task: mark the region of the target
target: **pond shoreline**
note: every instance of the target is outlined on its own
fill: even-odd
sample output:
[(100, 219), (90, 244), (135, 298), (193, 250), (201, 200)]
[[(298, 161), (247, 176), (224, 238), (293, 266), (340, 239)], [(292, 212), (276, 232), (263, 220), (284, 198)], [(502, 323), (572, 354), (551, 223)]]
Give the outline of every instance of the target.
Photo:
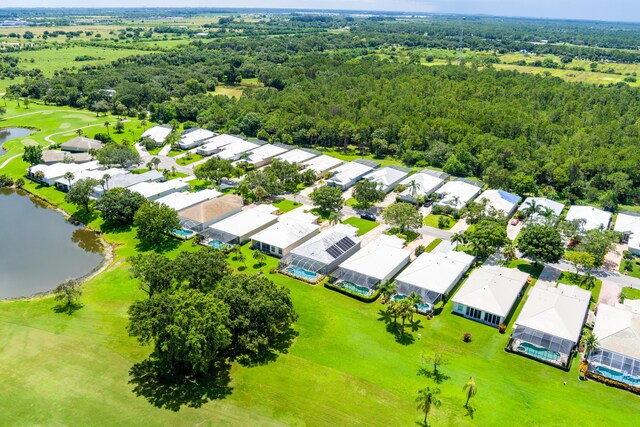
[[(65, 221), (71, 222), (71, 220), (77, 222), (77, 224), (94, 233), (98, 242), (100, 243), (101, 247), (100, 253), (102, 257), (101, 262), (86, 274), (72, 279), (78, 281), (79, 285), (97, 276), (103, 272), (113, 264), (115, 257), (115, 246), (105, 240), (101, 232), (79, 221), (67, 212), (58, 206), (53, 204), (42, 197), (26, 189), (12, 187), (13, 191), (25, 193), (27, 196), (40, 202), (48, 208), (63, 215)], [(0, 297), (0, 302), (23, 301), (33, 300), (45, 297), (51, 295), (56, 285), (52, 289), (27, 295), (14, 297)]]

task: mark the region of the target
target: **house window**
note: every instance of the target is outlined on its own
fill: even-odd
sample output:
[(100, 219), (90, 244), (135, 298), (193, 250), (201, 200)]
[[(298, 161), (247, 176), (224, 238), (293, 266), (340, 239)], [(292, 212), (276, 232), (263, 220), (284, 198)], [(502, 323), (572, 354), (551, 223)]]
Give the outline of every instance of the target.
[(476, 319), (481, 319), (481, 311), (472, 307), (467, 307), (466, 310), (466, 316)]
[(491, 324), (498, 325), (500, 322), (500, 317), (496, 315), (489, 313), (484, 313), (484, 321)]
[(283, 252), (281, 248), (277, 248), (277, 252), (280, 256), (281, 254), (282, 256)]
[(459, 312), (463, 312), (464, 306), (461, 304), (457, 304), (457, 311)]

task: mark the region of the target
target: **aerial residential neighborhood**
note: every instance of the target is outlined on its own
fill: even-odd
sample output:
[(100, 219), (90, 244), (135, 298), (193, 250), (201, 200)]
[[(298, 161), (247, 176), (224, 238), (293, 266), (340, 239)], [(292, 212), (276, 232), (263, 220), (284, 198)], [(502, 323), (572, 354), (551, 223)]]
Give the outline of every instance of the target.
[[(499, 425), (636, 426), (640, 392), (640, 82), (640, 27), (635, 22), (587, 20), (494, 17), (489, 14), (467, 15), (426, 12), (268, 9), (261, 9), (91, 9), (0, 9), (0, 269), (0, 375), (0, 424), (17, 425), (129, 425), (306, 425), (310, 426)], [(629, 6), (629, 21), (640, 20), (640, 8)]]

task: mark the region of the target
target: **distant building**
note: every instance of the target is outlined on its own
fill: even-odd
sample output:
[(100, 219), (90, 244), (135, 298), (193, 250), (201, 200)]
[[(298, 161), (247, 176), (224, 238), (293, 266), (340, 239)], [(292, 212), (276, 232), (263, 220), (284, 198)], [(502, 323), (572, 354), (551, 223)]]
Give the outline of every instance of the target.
[(78, 136), (60, 145), (61, 150), (65, 151), (78, 153), (81, 152), (88, 152), (92, 150), (97, 150), (101, 149), (104, 145), (103, 143), (97, 140), (80, 136)]
[(205, 143), (206, 140), (215, 136), (215, 133), (205, 129), (196, 128), (192, 128), (186, 130), (182, 132), (180, 141), (177, 143), (178, 147), (184, 150), (192, 149), (200, 146)]
[(188, 229), (197, 232), (201, 232), (211, 225), (240, 212), (243, 206), (243, 197), (231, 194), (204, 201), (179, 211), (178, 214), (182, 228)]
[(515, 212), (521, 199), (519, 196), (502, 190), (486, 190), (476, 200), (479, 204), (486, 200), (487, 204), (487, 208), (492, 208), (497, 212), (502, 212), (504, 216), (511, 217)]
[(614, 227), (614, 230), (623, 234), (623, 238), (628, 244), (628, 250), (634, 254), (640, 256), (640, 213), (627, 211), (623, 211), (618, 214)]
[(583, 220), (585, 221), (584, 226), (584, 230), (587, 231), (597, 229), (608, 229), (611, 219), (612, 213), (589, 206), (571, 206), (565, 217), (566, 221)]
[(411, 169), (395, 166), (386, 166), (370, 172), (362, 178), (366, 180), (378, 184), (379, 188), (386, 193), (391, 192), (402, 180), (408, 176), (411, 171)]
[(332, 170), (333, 176), (327, 180), (327, 185), (340, 188), (344, 191), (353, 186), (367, 174), (380, 166), (379, 163), (363, 159), (359, 159), (354, 161), (344, 164)]
[(189, 186), (188, 182), (185, 181), (181, 178), (162, 182), (149, 181), (141, 182), (129, 187), (130, 190), (138, 193), (147, 199), (154, 201), (160, 198), (175, 192), (184, 191), (188, 190)]
[(419, 199), (428, 197), (444, 184), (449, 175), (443, 172), (435, 171), (426, 169), (407, 177), (398, 184), (406, 187), (406, 189), (399, 194), (401, 199), (406, 202), (417, 203)]
[(294, 164), (301, 164), (307, 161), (320, 155), (321, 153), (318, 151), (310, 149), (301, 149), (297, 148), (277, 156), (276, 157), (277, 160)]
[(173, 127), (168, 125), (158, 125), (146, 130), (141, 136), (141, 138), (148, 138), (154, 141), (158, 145), (163, 145), (169, 135), (173, 131)]
[(317, 176), (321, 175), (343, 164), (345, 162), (332, 156), (325, 155), (321, 155), (311, 159), (303, 163), (304, 168), (303, 171), (312, 170)]

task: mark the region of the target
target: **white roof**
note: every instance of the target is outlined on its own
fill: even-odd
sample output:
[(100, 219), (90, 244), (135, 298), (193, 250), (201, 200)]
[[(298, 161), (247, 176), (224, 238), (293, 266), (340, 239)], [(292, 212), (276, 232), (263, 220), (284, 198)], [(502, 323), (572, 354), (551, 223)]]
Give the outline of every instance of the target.
[(334, 157), (326, 155), (320, 155), (320, 156), (313, 158), (309, 160), (304, 163), (305, 168), (303, 172), (307, 170), (313, 170), (317, 174), (319, 174), (332, 169), (344, 163), (343, 161)]
[(209, 229), (217, 230), (235, 236), (244, 236), (266, 225), (277, 221), (278, 216), (272, 213), (279, 210), (271, 205), (260, 205), (253, 208), (247, 209), (232, 216), (222, 220), (210, 226)]
[(396, 282), (400, 282), (442, 294), (446, 294), (459, 279), (470, 267), (474, 259), (474, 257), (463, 252), (451, 251), (445, 253), (438, 252), (424, 253), (418, 257), (396, 278)]
[(328, 264), (332, 262), (337, 258), (334, 254), (342, 255), (345, 252), (342, 246), (338, 252), (328, 250), (339, 242), (346, 238), (350, 239), (349, 248), (351, 248), (359, 243), (361, 239), (357, 237), (358, 229), (352, 226), (344, 224), (337, 224), (314, 237), (291, 251), (292, 254), (301, 256)]
[(146, 130), (141, 136), (143, 138), (147, 137), (159, 143), (164, 143), (166, 139), (173, 129), (171, 126), (154, 126), (151, 128)]
[(178, 191), (188, 188), (188, 183), (179, 178), (163, 182), (141, 182), (130, 187), (129, 189), (140, 194), (147, 199), (152, 198), (164, 192), (173, 190)]
[(486, 190), (478, 197), (477, 202), (488, 201), (487, 206), (492, 207), (497, 211), (502, 211), (507, 215), (514, 211), (521, 199), (519, 196), (502, 190)]
[(614, 227), (615, 231), (623, 233), (627, 233), (640, 234), (640, 213), (636, 215), (633, 215), (625, 213), (619, 213), (616, 220)]
[(92, 162), (80, 163), (56, 163), (49, 165), (44, 164), (33, 166), (31, 169), (32, 175), (40, 171), (44, 174), (44, 178), (49, 180), (61, 177), (67, 172), (76, 173), (87, 170), (98, 169), (100, 166), (98, 161), (90, 161)]
[(180, 192), (172, 193), (166, 196), (159, 198), (156, 202), (166, 205), (175, 210), (179, 211), (203, 201), (212, 199), (220, 196), (222, 193), (214, 189), (206, 189), (196, 192)]
[(379, 169), (374, 170), (364, 176), (364, 179), (368, 180), (368, 181), (380, 184), (385, 188), (393, 185), (401, 180), (408, 175), (409, 172), (391, 167), (387, 166)]
[(290, 218), (279, 222), (263, 230), (252, 236), (252, 240), (264, 243), (279, 248), (283, 249), (288, 247), (309, 235), (316, 233), (320, 227), (319, 225), (310, 223), (305, 220), (298, 221), (294, 216)]
[[(433, 192), (444, 184), (444, 179), (423, 172), (419, 172), (404, 179), (404, 180), (399, 183), (408, 187), (400, 194), (403, 196), (414, 197), (423, 196), (427, 196), (433, 193)], [(414, 189), (410, 186), (415, 182), (415, 195), (414, 193)]]
[(275, 157), (280, 161), (292, 163), (302, 163), (310, 159), (318, 156), (319, 154), (299, 149), (294, 149)]
[(359, 273), (380, 280), (384, 279), (400, 265), (410, 259), (411, 251), (404, 249), (404, 241), (396, 236), (386, 235), (381, 235), (339, 265), (340, 268)]
[(591, 292), (574, 286), (559, 284), (557, 288), (553, 287), (536, 286), (531, 290), (525, 303), (518, 317), (514, 325), (529, 328), (577, 343), (581, 333), (589, 306), (591, 296)]
[(334, 175), (327, 181), (333, 182), (342, 186), (343, 186), (361, 177), (374, 169), (373, 167), (357, 162), (353, 161), (342, 165), (338, 167), (332, 171)]
[(603, 304), (599, 305), (593, 332), (597, 337), (601, 349), (607, 350), (639, 360), (640, 360), (640, 314), (632, 311), (632, 307), (622, 305), (618, 304), (614, 307)]
[(211, 131), (204, 129), (198, 128), (192, 130), (185, 134), (181, 138), (181, 143), (185, 144), (189, 144), (209, 138), (214, 137), (215, 133)]
[(247, 159), (248, 163), (255, 164), (269, 159), (286, 152), (290, 149), (280, 145), (266, 144), (253, 150), (249, 155)]
[[(113, 176), (129, 174), (129, 172), (125, 170), (118, 168), (111, 168), (104, 170), (97, 169), (87, 170), (82, 170), (74, 173), (74, 178), (70, 180), (71, 184), (72, 185), (79, 181), (79, 180), (91, 178), (91, 179), (100, 180), (107, 174), (113, 177)], [(56, 182), (66, 185), (69, 185), (69, 181), (63, 177), (61, 177), (56, 180)]]
[(503, 317), (507, 316), (526, 282), (529, 275), (516, 269), (485, 265), (471, 273), (465, 282), (452, 299), (455, 303), (459, 303), (468, 306)]
[(572, 221), (578, 219), (585, 219), (586, 221), (584, 226), (584, 230), (591, 230), (601, 228), (608, 229), (612, 214), (608, 212), (589, 206), (571, 206), (566, 216), (566, 221)]
[[(154, 181), (159, 180), (163, 177), (162, 173), (154, 169), (140, 174), (124, 174), (112, 176), (112, 178), (107, 181), (105, 187), (112, 188), (127, 188), (140, 182), (147, 181)], [(102, 185), (98, 185), (94, 187), (94, 191), (102, 192)]]
[(204, 144), (200, 147), (198, 151), (202, 152), (211, 153), (215, 152), (215, 151), (234, 143), (239, 142), (244, 140), (236, 136), (226, 134), (222, 134), (206, 140)]
[(528, 197), (520, 206), (519, 210), (524, 210), (530, 206), (532, 202), (534, 202), (543, 209), (547, 208), (553, 211), (554, 215), (558, 217), (562, 212), (564, 208), (564, 204), (557, 202), (547, 198), (537, 197)]
[(255, 148), (259, 147), (259, 144), (243, 140), (239, 140), (223, 147), (222, 151), (214, 155), (221, 159), (229, 160), (233, 159), (240, 154), (246, 152)]
[[(455, 180), (446, 183), (436, 191), (439, 194), (444, 194), (444, 196), (438, 203), (448, 205), (456, 209), (460, 209), (463, 207), (481, 191), (480, 187), (461, 181)], [(454, 199), (456, 196), (459, 198), (458, 202), (454, 204)]]

